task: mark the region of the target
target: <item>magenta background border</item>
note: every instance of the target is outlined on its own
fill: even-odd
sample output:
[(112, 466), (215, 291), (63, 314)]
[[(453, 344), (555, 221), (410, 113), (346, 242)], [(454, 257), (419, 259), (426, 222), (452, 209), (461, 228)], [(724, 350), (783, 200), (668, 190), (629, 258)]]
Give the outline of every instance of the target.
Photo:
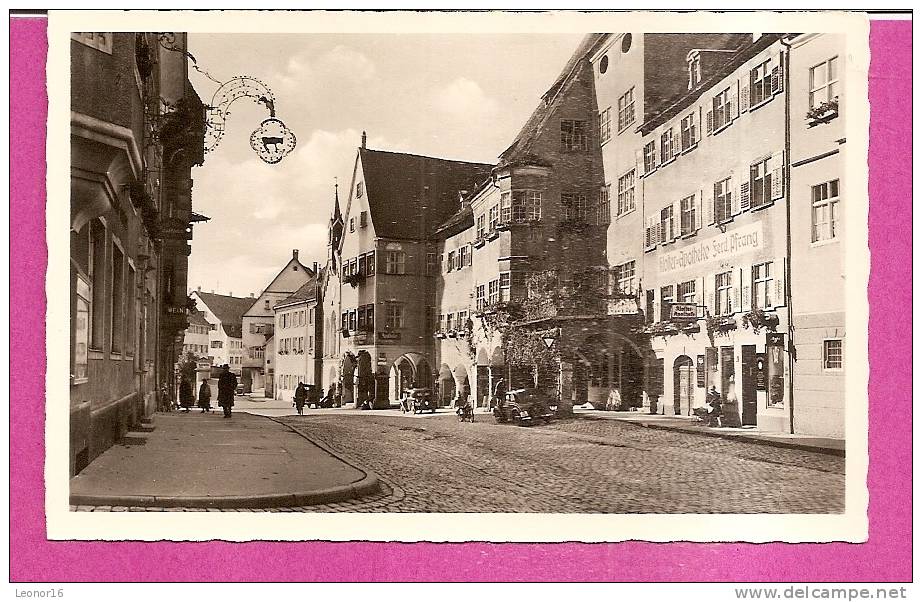
[[(11, 304), (10, 340), (20, 342), (11, 352), (10, 465), (11, 526), (10, 577), (12, 582), (159, 581), (483, 581), (515, 579), (525, 581), (911, 581), (912, 445), (911, 421), (912, 349), (905, 312), (912, 306), (911, 77), (912, 21), (873, 21), (871, 25), (870, 234), (872, 261), (870, 284), (870, 538), (866, 544), (655, 544), (635, 542), (616, 544), (545, 544), (231, 543), (53, 542), (45, 538), (43, 471), (44, 404), (45, 336), (45, 151), (47, 104), (44, 70), (47, 51), (46, 18), (10, 18), (11, 161), (10, 242)], [(504, 570), (497, 574), (491, 565), (499, 558)], [(51, 406), (66, 407), (66, 400), (56, 400)]]

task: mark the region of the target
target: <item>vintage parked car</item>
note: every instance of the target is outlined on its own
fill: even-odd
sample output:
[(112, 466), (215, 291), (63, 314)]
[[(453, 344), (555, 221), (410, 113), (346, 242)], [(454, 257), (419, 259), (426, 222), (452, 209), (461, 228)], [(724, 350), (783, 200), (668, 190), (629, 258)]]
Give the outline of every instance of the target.
[(508, 392), (501, 398), (493, 409), (494, 418), (499, 423), (511, 422), (520, 425), (529, 424), (539, 420), (549, 423), (556, 413), (550, 409), (551, 403), (557, 404), (535, 389), (517, 389)]
[(412, 388), (406, 390), (403, 398), (401, 401), (401, 409), (405, 412), (412, 411), (414, 414), (429, 411), (435, 413), (437, 404), (433, 398), (431, 389), (427, 388)]

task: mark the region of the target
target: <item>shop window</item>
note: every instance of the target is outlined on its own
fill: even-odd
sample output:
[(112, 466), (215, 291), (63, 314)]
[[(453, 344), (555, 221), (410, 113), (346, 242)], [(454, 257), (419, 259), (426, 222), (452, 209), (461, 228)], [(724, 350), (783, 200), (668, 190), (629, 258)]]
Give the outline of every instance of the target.
[(114, 239), (112, 245), (112, 261), (111, 265), (112, 279), (111, 311), (110, 332), (111, 336), (110, 343), (111, 352), (120, 352), (122, 348), (122, 340), (124, 324), (124, 306), (125, 302), (124, 279), (124, 256)]
[(72, 376), (74, 385), (88, 380), (88, 362), (89, 334), (91, 299), (91, 289), (89, 281), (77, 273), (75, 285), (75, 300), (73, 322), (74, 336)]

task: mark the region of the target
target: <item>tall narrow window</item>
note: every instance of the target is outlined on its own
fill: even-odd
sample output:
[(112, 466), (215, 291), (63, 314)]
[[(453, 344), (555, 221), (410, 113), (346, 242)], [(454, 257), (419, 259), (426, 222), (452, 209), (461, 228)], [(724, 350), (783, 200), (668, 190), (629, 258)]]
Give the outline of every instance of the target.
[(635, 121), (634, 100), (634, 88), (631, 88), (618, 99), (618, 128), (619, 132), (631, 125)]
[(772, 294), (774, 290), (774, 286), (772, 274), (772, 262), (767, 262), (752, 266), (752, 304), (754, 309), (763, 309), (770, 308), (774, 306)]
[(769, 168), (769, 159), (765, 159), (751, 165), (750, 170), (750, 207), (756, 208), (770, 202), (772, 198), (772, 174)]
[(122, 350), (124, 319), (124, 305), (125, 301), (124, 280), (124, 255), (113, 240), (112, 247), (112, 261), (111, 265), (112, 277), (111, 314), (110, 331), (111, 335), (110, 348), (112, 352), (118, 352)]
[(618, 292), (625, 294), (634, 294), (636, 284), (635, 275), (635, 262), (631, 261), (620, 265), (615, 266), (613, 279)]
[(837, 68), (837, 57), (833, 57), (811, 68), (809, 74), (810, 85), (809, 98), (810, 108), (815, 108), (821, 104), (838, 98), (839, 94), (839, 82)]
[(676, 237), (675, 218), (673, 205), (668, 205), (660, 211), (660, 234), (661, 232), (660, 242), (670, 242)]
[(599, 196), (597, 223), (600, 225), (608, 225), (611, 221), (610, 194), (611, 188), (611, 184), (600, 187)]
[(500, 220), (502, 223), (506, 223), (512, 220), (512, 193), (508, 191), (501, 193), (501, 204)]
[(676, 297), (677, 301), (687, 303), (692, 303), (696, 302), (696, 280), (689, 280), (678, 285)]
[(486, 214), (481, 214), (477, 216), (476, 225), (476, 238), (480, 239), (486, 236)]
[(88, 357), (90, 310), (91, 305), (90, 286), (87, 280), (77, 273), (75, 285), (76, 291), (73, 323), (74, 322), (73, 378), (75, 382), (81, 382), (86, 380), (88, 376)]
[(478, 310), (483, 310), (486, 304), (485, 295), (485, 285), (478, 285), (476, 288), (476, 306)]
[(727, 88), (713, 97), (713, 130), (716, 131), (729, 124), (731, 119), (731, 112), (729, 88)]
[(617, 214), (620, 216), (634, 210), (635, 206), (634, 191), (635, 170), (632, 169), (618, 179), (618, 201)]
[(812, 186), (812, 242), (834, 239), (838, 237), (839, 231), (838, 221), (839, 217), (839, 179)]
[(682, 119), (681, 124), (681, 142), (682, 150), (684, 151), (689, 149), (696, 144), (698, 140), (697, 117), (697, 113), (693, 112)]
[(105, 333), (106, 281), (106, 230), (98, 220), (93, 220), (90, 232), (90, 277), (92, 284), (92, 303), (90, 308), (91, 348), (98, 350), (103, 350)]
[(488, 282), (488, 304), (492, 305), (496, 304), (499, 300), (499, 280), (495, 279)]
[(714, 186), (714, 216), (717, 223), (721, 223), (730, 219), (732, 208), (732, 201), (731, 178), (726, 179), (716, 182)]
[(695, 195), (691, 195), (682, 199), (680, 203), (681, 211), (681, 235), (684, 236), (695, 232), (697, 223), (696, 206), (696, 199)]
[(611, 107), (609, 107), (599, 113), (600, 139), (600, 144), (604, 144), (610, 140), (611, 136)]
[(496, 230), (499, 223), (499, 205), (495, 205), (489, 208), (489, 231), (492, 232)]
[(128, 264), (127, 270), (126, 305), (126, 318), (125, 322), (126, 328), (126, 353), (134, 355), (135, 351), (136, 335), (137, 326), (136, 321), (136, 292), (135, 288), (136, 278), (136, 274), (135, 269)]
[(721, 316), (732, 314), (731, 296), (732, 290), (732, 272), (728, 271), (715, 275), (715, 314)]
[(499, 287), (499, 301), (511, 301), (511, 276), (510, 272), (501, 272), (498, 283)]
[(660, 292), (660, 320), (665, 321), (669, 320), (671, 316), (671, 306), (674, 300), (674, 287), (672, 284), (667, 286), (661, 287)]
[(514, 192), (513, 194), (511, 210), (511, 219), (516, 222), (524, 222), (527, 218), (527, 214), (526, 191), (519, 190)]
[(750, 70), (750, 106), (754, 107), (771, 97), (771, 70), (770, 61), (766, 61)]

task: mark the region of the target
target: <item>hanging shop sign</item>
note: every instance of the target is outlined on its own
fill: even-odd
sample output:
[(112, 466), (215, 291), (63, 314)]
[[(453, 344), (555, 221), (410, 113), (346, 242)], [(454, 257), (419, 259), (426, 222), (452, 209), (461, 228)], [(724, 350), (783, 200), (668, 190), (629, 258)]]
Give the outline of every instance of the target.
[(670, 319), (674, 321), (696, 321), (698, 318), (698, 307), (696, 303), (692, 302), (672, 302), (670, 305)]

